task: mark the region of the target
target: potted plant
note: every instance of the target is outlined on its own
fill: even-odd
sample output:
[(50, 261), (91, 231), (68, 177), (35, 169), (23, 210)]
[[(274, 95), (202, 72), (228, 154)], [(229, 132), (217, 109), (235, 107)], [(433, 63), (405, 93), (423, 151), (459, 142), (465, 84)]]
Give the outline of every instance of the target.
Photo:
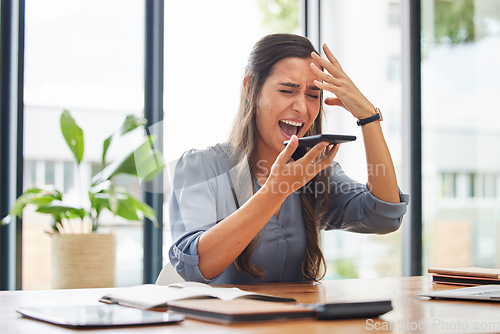
[[(109, 147), (122, 136), (133, 131), (143, 129), (146, 123), (144, 118), (128, 115), (119, 129), (104, 140), (100, 171), (92, 178), (87, 192), (88, 198), (80, 206), (64, 202), (64, 194), (52, 185), (28, 188), (17, 200), (7, 216), (1, 220), (3, 224), (7, 224), (16, 216), (22, 219), (23, 209), (27, 206), (31, 206), (39, 213), (50, 215), (52, 219), (50, 233), (52, 240), (52, 288), (110, 287), (115, 285), (115, 262), (116, 244), (115, 235), (111, 233), (98, 233), (102, 213), (106, 211), (130, 221), (139, 221), (146, 217), (157, 224), (154, 210), (148, 205), (130, 194), (128, 190), (114, 185), (112, 181), (116, 175), (127, 174), (148, 182), (164, 169), (164, 162), (160, 153), (152, 149), (154, 136), (146, 136), (140, 145), (132, 148), (119, 158), (110, 163), (106, 160)], [(74, 158), (76, 165), (80, 168), (84, 152), (84, 138), (82, 129), (78, 126), (68, 110), (64, 110), (61, 115), (60, 122), (62, 134)]]

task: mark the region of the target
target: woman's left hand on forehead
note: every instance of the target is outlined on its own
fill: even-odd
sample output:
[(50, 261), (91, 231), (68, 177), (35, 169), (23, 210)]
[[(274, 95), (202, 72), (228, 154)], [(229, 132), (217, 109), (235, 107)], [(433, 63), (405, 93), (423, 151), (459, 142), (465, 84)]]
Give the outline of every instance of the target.
[(310, 64), (311, 69), (322, 81), (315, 80), (314, 82), (317, 87), (321, 89), (326, 90), (336, 95), (336, 97), (329, 97), (324, 100), (327, 105), (335, 105), (343, 107), (353, 114), (353, 116), (359, 119), (368, 117), (374, 114), (374, 107), (358, 89), (348, 76), (344, 72), (340, 64), (325, 44), (323, 49), (328, 60), (324, 59), (314, 52), (311, 57), (328, 72), (327, 73), (318, 68), (314, 63)]

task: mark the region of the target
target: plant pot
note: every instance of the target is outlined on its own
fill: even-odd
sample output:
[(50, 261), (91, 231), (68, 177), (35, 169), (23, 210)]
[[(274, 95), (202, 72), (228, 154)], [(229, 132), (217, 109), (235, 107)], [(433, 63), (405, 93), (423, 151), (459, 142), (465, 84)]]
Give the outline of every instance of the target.
[(116, 237), (114, 234), (102, 234), (98, 233), (82, 234), (65, 234), (53, 233), (52, 238), (52, 288), (57, 289), (88, 288), (92, 288), (115, 287)]

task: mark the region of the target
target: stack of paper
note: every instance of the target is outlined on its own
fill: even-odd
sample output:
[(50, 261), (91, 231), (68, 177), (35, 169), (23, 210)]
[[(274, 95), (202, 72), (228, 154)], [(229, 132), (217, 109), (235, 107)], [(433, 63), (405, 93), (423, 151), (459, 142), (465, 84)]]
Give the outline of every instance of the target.
[(492, 269), (473, 267), (459, 267), (455, 268), (431, 268), (427, 271), (432, 274), (433, 282), (438, 283), (470, 286), (490, 284), (500, 284), (500, 269)]

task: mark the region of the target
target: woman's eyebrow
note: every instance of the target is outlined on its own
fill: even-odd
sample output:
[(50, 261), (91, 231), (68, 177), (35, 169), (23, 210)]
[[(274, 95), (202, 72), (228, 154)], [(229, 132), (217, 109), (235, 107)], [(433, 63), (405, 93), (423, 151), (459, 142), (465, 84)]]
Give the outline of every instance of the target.
[[(301, 85), (290, 82), (283, 82), (285, 83), (281, 83), (280, 86), (284, 86), (292, 88), (300, 88), (301, 86)], [(309, 90), (319, 90), (321, 89), (314, 85), (311, 85), (307, 87)]]
[(292, 88), (298, 88), (302, 87), (298, 84), (297, 84), (290, 82), (283, 82), (285, 83), (281, 83), (280, 86), (284, 86)]

